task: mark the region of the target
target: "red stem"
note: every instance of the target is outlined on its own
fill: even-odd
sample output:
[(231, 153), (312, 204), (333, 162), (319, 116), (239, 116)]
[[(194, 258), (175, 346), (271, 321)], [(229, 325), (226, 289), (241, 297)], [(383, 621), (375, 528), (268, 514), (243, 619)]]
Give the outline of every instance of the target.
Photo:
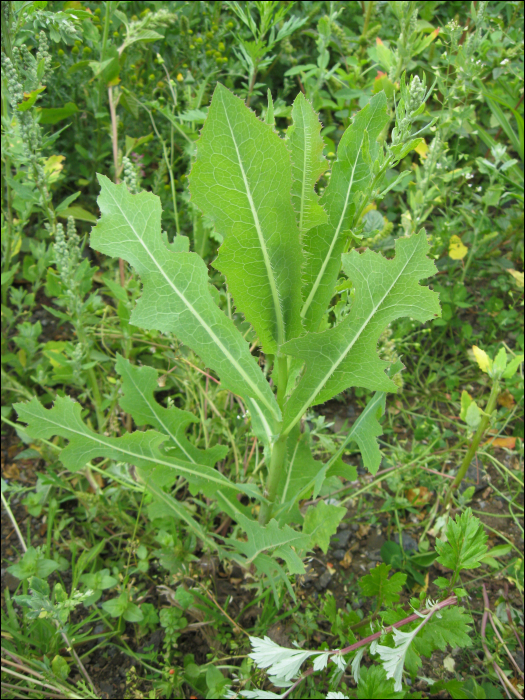
[(506, 610), (509, 623), (511, 627), (523, 654), (524, 649), (523, 644), (512, 619), (508, 597), (508, 584), (509, 583), (505, 582), (504, 587), (504, 592), (503, 596), (506, 602)]
[[(348, 653), (368, 644), (384, 635), (390, 633), (395, 628), (401, 627), (413, 621), (420, 619), (420, 614), (427, 614), (431, 611), (427, 609), (418, 614), (414, 614), (390, 626), (385, 628), (378, 632), (360, 641), (340, 650), (333, 650), (329, 653), (341, 655)], [(306, 678), (313, 674), (314, 669), (310, 668), (280, 697), (284, 699)], [(457, 597), (453, 595), (443, 601), (433, 608), (434, 612), (457, 603)], [(334, 661), (332, 657), (329, 661)]]

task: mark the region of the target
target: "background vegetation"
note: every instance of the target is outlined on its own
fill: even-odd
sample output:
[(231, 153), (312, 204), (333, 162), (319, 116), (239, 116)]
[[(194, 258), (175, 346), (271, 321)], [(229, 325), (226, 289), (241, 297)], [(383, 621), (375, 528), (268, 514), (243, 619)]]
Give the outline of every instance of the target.
[[(463, 571), (460, 580), (475, 631), (470, 649), (433, 654), (398, 695), (382, 679), (357, 691), (349, 668), (342, 681), (345, 695), (356, 697), (505, 697), (522, 693), (523, 513), (523, 374), (518, 362), (523, 350), (523, 9), (520, 2), (2, 2), (2, 643), (6, 697), (182, 697), (220, 697), (228, 685), (247, 690), (264, 682), (248, 656), (248, 636), (269, 636), (283, 646), (326, 649), (347, 646), (350, 633), (367, 637), (380, 608), (439, 593), (435, 580), (444, 572), (433, 546), (446, 524), (438, 504), (450, 501), (458, 514), (470, 507), (483, 524), (491, 551), (479, 560), (477, 572)], [(366, 474), (353, 448), (345, 449), (344, 460), (357, 467), (358, 480), (328, 479), (319, 497), (349, 509), (343, 525), (326, 553), (315, 551), (307, 575), (291, 580), (296, 599), (279, 588), (279, 603), (255, 574), (218, 559), (183, 521), (154, 511), (127, 464), (96, 459), (87, 470), (70, 473), (57, 460), (63, 441), (30, 440), (11, 407), (36, 395), (49, 407), (57, 396), (72, 396), (82, 404), (87, 422), (105, 436), (123, 435), (134, 426), (119, 404), (120, 377), (115, 370), (116, 353), (158, 372), (157, 401), (195, 414), (187, 433), (195, 447), (228, 446), (219, 470), (240, 480), (266, 469), (265, 456), (241, 404), (177, 338), (130, 326), (130, 314), (142, 289), (126, 264), (97, 254), (86, 243), (99, 214), (97, 172), (126, 184), (132, 193), (149, 190), (161, 198), (166, 237), (184, 234), (208, 264), (218, 303), (256, 347), (255, 333), (235, 309), (222, 276), (211, 266), (222, 240), (189, 200), (187, 178), (213, 89), (220, 81), (266, 119), (270, 90), (277, 131), (283, 136), (291, 120), (291, 102), (301, 90), (320, 114), (326, 156), (330, 161), (353, 114), (384, 89), (393, 121), (403, 74), (423, 80), (434, 89), (419, 120), (425, 141), (388, 175), (389, 192), (365, 212), (353, 245), (392, 256), (395, 240), (425, 228), (439, 273), (430, 286), (441, 295), (443, 316), (423, 326), (408, 319), (394, 323), (380, 342), (384, 359), (400, 358), (405, 366), (399, 394), (389, 396), (383, 423), (383, 463), (375, 479)], [(318, 457), (333, 456), (370, 396), (360, 389), (345, 392), (309, 414), (305, 426)], [(210, 536), (224, 536), (236, 526), (216, 508), (179, 485), (174, 493)], [(381, 561), (405, 578), (392, 597), (370, 599), (358, 581)], [(349, 311), (353, 294), (343, 278), (326, 323), (335, 324)], [(326, 697), (329, 675), (309, 679), (289, 697)], [(497, 375), (487, 361), (503, 349), (517, 372)], [(453, 497), (448, 486), (463, 463), (466, 475)], [(494, 614), (488, 630), (482, 616), (488, 601)]]

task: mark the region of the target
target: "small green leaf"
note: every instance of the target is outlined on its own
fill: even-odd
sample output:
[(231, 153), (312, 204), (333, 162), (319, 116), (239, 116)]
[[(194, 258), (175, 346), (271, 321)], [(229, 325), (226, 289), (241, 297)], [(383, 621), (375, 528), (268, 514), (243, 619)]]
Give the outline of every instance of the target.
[(474, 399), (469, 395), (467, 391), (463, 390), (461, 396), (461, 405), (460, 416), (461, 420), (466, 421), (467, 411)]
[(500, 557), (505, 556), (511, 552), (513, 548), (509, 543), (504, 545), (499, 545), (489, 550), (485, 556), (490, 557)]
[(123, 614), (123, 618), (128, 622), (137, 623), (143, 621), (143, 614), (140, 608), (136, 605), (132, 603), (128, 603), (127, 607)]
[(503, 378), (508, 379), (512, 378), (524, 360), (524, 355), (518, 355), (512, 359), (508, 364), (503, 374)]
[(59, 568), (58, 563), (50, 559), (46, 559), (44, 553), (34, 547), (29, 547), (19, 563), (8, 567), (7, 570), (10, 574), (21, 580), (26, 580), (34, 576), (40, 578), (47, 578), (53, 572)]
[(503, 347), (499, 349), (494, 360), (493, 366), (493, 370), (494, 376), (499, 377), (503, 376), (507, 366), (507, 353)]
[(433, 580), (435, 585), (442, 589), (447, 588), (449, 585), (449, 580), (443, 577), (439, 577)]
[(67, 663), (64, 658), (57, 654), (52, 660), (51, 665), (53, 672), (60, 680), (64, 681), (68, 678), (70, 671), (69, 665)]
[(306, 512), (303, 528), (303, 533), (310, 535), (310, 542), (309, 547), (312, 548), (317, 544), (326, 555), (329, 545), (331, 536), (337, 532), (337, 528), (340, 522), (346, 513), (346, 508), (333, 505), (327, 505), (324, 501), (320, 501), (314, 506), (310, 506)]
[(68, 207), (74, 201), (80, 196), (81, 192), (79, 191), (62, 200), (55, 208), (55, 213), (59, 213)]
[(452, 648), (456, 647), (465, 648), (472, 646), (472, 618), (463, 608), (456, 606), (450, 606), (440, 610), (440, 615), (434, 614), (428, 623), (424, 625), (414, 639), (413, 646), (417, 653), (429, 658), (435, 650), (444, 651), (448, 645)]
[(115, 618), (123, 615), (126, 610), (128, 606), (128, 600), (127, 593), (123, 592), (119, 597), (106, 601), (101, 605), (102, 609), (106, 611), (110, 616)]
[(24, 93), (24, 101), (17, 106), (17, 110), (20, 112), (24, 112), (29, 110), (35, 103), (38, 97), (46, 88), (45, 86), (34, 90), (29, 93)]
[(96, 223), (97, 219), (95, 215), (81, 207), (76, 205), (61, 210), (58, 214), (61, 218), (65, 218), (66, 219), (71, 216), (77, 220), (86, 221), (90, 223)]
[(480, 410), (478, 406), (473, 399), (467, 408), (465, 417), (465, 421), (471, 430), (476, 430), (480, 424), (482, 415)]
[(41, 108), (37, 110), (38, 120), (40, 124), (55, 124), (62, 120), (70, 117), (79, 111), (79, 110), (76, 104), (72, 102), (69, 102), (58, 108)]
[(383, 563), (372, 569), (368, 575), (366, 575), (359, 580), (359, 585), (362, 591), (363, 595), (370, 597), (375, 596), (386, 605), (391, 605), (399, 600), (399, 594), (402, 589), (407, 577), (406, 574), (398, 572), (389, 578), (388, 575), (392, 567)]
[(483, 558), (487, 552), (486, 542), (488, 538), (479, 519), (473, 515), (471, 509), (467, 508), (461, 515), (456, 516), (456, 520), (448, 519), (446, 532), (448, 541), (436, 540), (435, 547), (439, 554), (437, 561), (451, 570), (472, 569), (480, 566)]
[(391, 699), (396, 700), (405, 697), (405, 692), (394, 692), (394, 679), (387, 679), (385, 671), (381, 665), (374, 665), (369, 668), (362, 666), (360, 670), (360, 678), (357, 690), (357, 698), (361, 700), (386, 700)]

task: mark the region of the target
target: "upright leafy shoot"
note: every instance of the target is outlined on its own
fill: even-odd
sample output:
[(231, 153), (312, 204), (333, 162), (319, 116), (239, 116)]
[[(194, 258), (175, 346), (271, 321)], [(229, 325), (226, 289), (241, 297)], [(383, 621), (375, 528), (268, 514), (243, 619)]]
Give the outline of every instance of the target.
[[(60, 458), (68, 470), (80, 470), (90, 459), (103, 457), (134, 465), (138, 476), (163, 512), (182, 520), (201, 541), (244, 566), (269, 577), (277, 601), (277, 579), (294, 595), (288, 575), (303, 572), (302, 556), (317, 545), (326, 550), (345, 510), (322, 501), (300, 510), (299, 500), (319, 493), (326, 477), (355, 478), (355, 468), (341, 460), (346, 445), (357, 442), (366, 467), (375, 474), (382, 459), (377, 442), (386, 393), (397, 388), (385, 370), (395, 373), (400, 369), (380, 360), (376, 348), (381, 333), (393, 320), (406, 315), (423, 322), (440, 314), (437, 295), (419, 283), (435, 272), (424, 232), (398, 240), (393, 260), (371, 251), (344, 253), (350, 234), (388, 166), (410, 150), (410, 118), (406, 117), (387, 158), (379, 142), (387, 122), (386, 97), (380, 93), (357, 115), (341, 139), (329, 185), (321, 199), (314, 189), (326, 167), (318, 117), (302, 94), (295, 99), (292, 112), (293, 123), (283, 140), (274, 128), (270, 97), (266, 124), (220, 83), (215, 89), (189, 181), (192, 199), (224, 238), (214, 265), (225, 275), (236, 306), (253, 326), (272, 369), (274, 391), (233, 320), (220, 309), (210, 291), (207, 266), (197, 254), (188, 252), (188, 238), (177, 235), (171, 244), (162, 233), (160, 199), (149, 193), (130, 194), (125, 184), (117, 185), (99, 175), (101, 219), (92, 230), (91, 246), (100, 252), (129, 261), (140, 277), (144, 289), (130, 318), (133, 325), (174, 335), (199, 355), (203, 363), (218, 375), (223, 387), (243, 398), (251, 417), (253, 430), (264, 446), (267, 474), (262, 490), (258, 488), (262, 470), (236, 483), (214, 466), (225, 457), (225, 447), (216, 445), (200, 450), (185, 432), (195, 417), (175, 407), (165, 408), (156, 399), (156, 369), (136, 366), (119, 355), (115, 366), (122, 379), (120, 405), (141, 429), (115, 438), (96, 433), (82, 422), (80, 405), (68, 397), (58, 397), (52, 409), (44, 408), (36, 399), (16, 407), (31, 437), (48, 439), (56, 434), (67, 441)], [(338, 452), (325, 464), (314, 457), (308, 432), (301, 432), (301, 420), (310, 407), (327, 400), (349, 387), (363, 387), (377, 392), (353, 425)], [(236, 523), (235, 535), (217, 544), (170, 490), (184, 478), (191, 494), (203, 493)], [(337, 325), (317, 333), (322, 316), (327, 313), (341, 266), (355, 290), (350, 310)], [(392, 600), (394, 580), (381, 571), (375, 581), (386, 600)]]

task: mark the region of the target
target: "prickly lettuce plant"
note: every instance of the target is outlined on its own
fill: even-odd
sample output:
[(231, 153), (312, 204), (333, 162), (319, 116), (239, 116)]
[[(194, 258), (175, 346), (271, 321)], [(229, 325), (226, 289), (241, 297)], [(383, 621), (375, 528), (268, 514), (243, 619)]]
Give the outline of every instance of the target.
[[(173, 335), (194, 351), (219, 378), (223, 387), (243, 399), (249, 412), (254, 432), (265, 446), (268, 474), (261, 485), (252, 477), (235, 482), (214, 468), (225, 452), (221, 445), (199, 451), (184, 434), (195, 417), (174, 407), (165, 408), (155, 400), (156, 374), (152, 368), (138, 367), (119, 356), (116, 367), (122, 379), (121, 407), (131, 415), (137, 427), (150, 427), (114, 438), (93, 432), (81, 418), (82, 407), (71, 398), (58, 397), (52, 409), (45, 409), (36, 399), (16, 407), (32, 438), (59, 436), (69, 441), (60, 458), (68, 470), (81, 470), (91, 458), (105, 457), (134, 465), (138, 477), (163, 508), (184, 520), (204, 544), (248, 567), (252, 564), (273, 583), (280, 576), (291, 590), (281, 559), (291, 575), (303, 572), (302, 555), (317, 544), (325, 549), (345, 510), (322, 502), (302, 515), (296, 505), (305, 495), (318, 493), (326, 476), (353, 476), (356, 472), (337, 456), (324, 465), (314, 458), (300, 424), (306, 411), (350, 387), (363, 387), (377, 392), (347, 437), (359, 444), (366, 467), (374, 474), (381, 462), (377, 439), (385, 392), (396, 391), (393, 368), (379, 358), (375, 347), (382, 332), (395, 319), (406, 315), (423, 322), (440, 315), (437, 295), (419, 283), (435, 273), (424, 231), (398, 241), (392, 260), (368, 249), (363, 253), (348, 249), (361, 238), (361, 215), (372, 199), (379, 200), (383, 175), (420, 142), (411, 136), (411, 121), (424, 110), (425, 89), (416, 78), (408, 88), (403, 79), (392, 143), (386, 148), (383, 142), (389, 119), (384, 93), (375, 95), (344, 133), (323, 196), (316, 194), (316, 183), (326, 170), (318, 116), (301, 93), (293, 103), (293, 123), (283, 140), (274, 129), (270, 103), (265, 124), (238, 98), (218, 83), (199, 140), (190, 179), (191, 200), (213, 223), (223, 242), (213, 266), (224, 275), (237, 308), (252, 325), (261, 348), (273, 365), (270, 384), (233, 321), (216, 305), (204, 261), (190, 249), (187, 237), (178, 236), (170, 243), (161, 232), (161, 201), (150, 193), (133, 194), (99, 174), (101, 219), (91, 232), (91, 247), (107, 255), (126, 260), (140, 276), (144, 288), (130, 320), (133, 325)], [(199, 492), (211, 499), (246, 533), (244, 539), (230, 538), (216, 544), (182, 503), (169, 494), (172, 485), (185, 478), (193, 495)], [(339, 324), (330, 327), (326, 316), (342, 268), (354, 296), (351, 309)]]

